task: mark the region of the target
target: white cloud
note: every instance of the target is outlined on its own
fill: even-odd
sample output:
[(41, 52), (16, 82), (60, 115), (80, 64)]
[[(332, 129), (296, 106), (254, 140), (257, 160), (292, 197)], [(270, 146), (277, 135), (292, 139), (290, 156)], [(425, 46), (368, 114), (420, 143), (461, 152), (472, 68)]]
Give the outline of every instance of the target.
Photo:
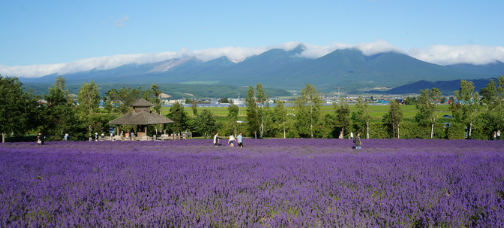
[(125, 17), (122, 17), (115, 21), (114, 22), (115, 27), (120, 28), (124, 26), (127, 21), (129, 21), (129, 17), (127, 16), (123, 16)]
[(463, 46), (434, 45), (426, 49), (413, 49), (408, 52), (411, 56), (424, 61), (444, 65), (448, 65), (462, 63), (467, 63), (477, 65), (482, 65), (496, 62), (497, 61), (504, 62), (504, 47), (498, 46), (465, 45)]
[(90, 58), (75, 61), (68, 63), (48, 64), (40, 65), (18, 66), (8, 66), (0, 65), (0, 75), (31, 78), (39, 77), (51, 74), (66, 74), (94, 70), (103, 70), (112, 69), (127, 64), (143, 64), (162, 61), (169, 59), (182, 57), (183, 52), (176, 53), (174, 52), (163, 52), (165, 53), (147, 54), (129, 54)]
[(45, 64), (41, 65), (19, 66), (8, 66), (0, 65), (0, 74), (4, 76), (23, 77), (38, 77), (58, 72), (61, 68), (65, 66), (65, 65), (66, 64), (63, 63), (59, 64)]
[(215, 59), (220, 57), (227, 56), (231, 60), (236, 62), (240, 62), (251, 56), (260, 54), (270, 49), (263, 47), (252, 48), (250, 47), (232, 47), (228, 47), (218, 48), (212, 48), (200, 50), (192, 51), (188, 52), (189, 56), (194, 56), (198, 59), (203, 61), (207, 61)]
[(371, 56), (369, 55), (374, 55), (379, 53), (388, 52), (397, 52), (401, 53), (405, 52), (403, 51), (399, 48), (393, 46), (385, 41), (381, 40), (377, 40), (376, 42), (370, 43), (362, 43), (357, 45), (356, 48), (362, 51), (364, 55)]
[(363, 54), (368, 56), (380, 53), (393, 51), (403, 53), (405, 52), (398, 48), (391, 45), (385, 41), (381, 40), (376, 41), (371, 43), (363, 43), (356, 45), (351, 45), (343, 43), (336, 42), (330, 45), (326, 46), (321, 46), (305, 44), (306, 49), (300, 56), (311, 58), (318, 58), (328, 54), (336, 50), (341, 49), (355, 48), (363, 52)]
[[(67, 74), (85, 71), (95, 70), (107, 70), (127, 64), (143, 64), (157, 62), (177, 58), (194, 57), (203, 61), (207, 61), (226, 56), (233, 61), (238, 62), (242, 61), (251, 56), (260, 54), (274, 48), (279, 48), (285, 50), (291, 50), (301, 44), (300, 42), (289, 42), (280, 45), (272, 46), (250, 47), (233, 47), (211, 48), (191, 51), (183, 48), (178, 52), (170, 52), (147, 54), (129, 54), (108, 56), (83, 59), (68, 63), (22, 66), (8, 66), (0, 65), (0, 74), (5, 76), (26, 77), (39, 77), (51, 74)], [(325, 46), (320, 46), (308, 44), (303, 44), (306, 48), (299, 56), (310, 58), (318, 58), (328, 54), (338, 49), (355, 48), (359, 49), (366, 55), (372, 55), (383, 52), (393, 51), (407, 54), (411, 56), (424, 61), (442, 65), (446, 65), (460, 63), (483, 64), (492, 63), (496, 61), (504, 62), (504, 47), (497, 46), (493, 47), (474, 45), (457, 46), (437, 45), (432, 46), (426, 49), (413, 49), (406, 52), (398, 48), (391, 45), (385, 41), (379, 40), (374, 42), (352, 45), (341, 43), (335, 43)]]
[(315, 45), (305, 44), (304, 45), (306, 48), (304, 52), (300, 54), (301, 57), (314, 58), (318, 58), (328, 54), (336, 50), (341, 49), (351, 48), (352, 46), (342, 43), (333, 43), (332, 45), (324, 46), (319, 46)]

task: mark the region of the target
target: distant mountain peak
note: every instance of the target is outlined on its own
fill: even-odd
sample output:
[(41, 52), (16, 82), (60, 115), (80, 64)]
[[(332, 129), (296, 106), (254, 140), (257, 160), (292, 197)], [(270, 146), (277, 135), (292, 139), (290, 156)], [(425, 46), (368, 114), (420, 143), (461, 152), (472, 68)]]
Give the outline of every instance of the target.
[(160, 62), (150, 71), (148, 72), (151, 73), (166, 72), (167, 71), (174, 67), (184, 64), (191, 60), (195, 60), (197, 58), (193, 57), (188, 57), (186, 58), (176, 58), (167, 60)]
[(288, 52), (289, 55), (300, 55), (307, 49), (305, 45), (303, 44), (299, 44), (297, 47), (289, 51)]

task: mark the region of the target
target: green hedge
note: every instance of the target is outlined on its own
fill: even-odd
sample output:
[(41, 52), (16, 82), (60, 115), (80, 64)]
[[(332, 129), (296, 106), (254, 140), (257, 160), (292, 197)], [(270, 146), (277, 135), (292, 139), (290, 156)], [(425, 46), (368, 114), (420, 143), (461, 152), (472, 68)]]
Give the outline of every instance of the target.
[(450, 127), (447, 130), (447, 135), (448, 139), (465, 139), (465, 125), (458, 123), (451, 123)]
[[(465, 126), (457, 123), (452, 123), (449, 128), (445, 124), (439, 123), (434, 125), (434, 130), (433, 139), (464, 139), (464, 130)], [(414, 138), (423, 139), (430, 139), (430, 134), (431, 130), (430, 126), (423, 126), (417, 123), (405, 122), (400, 124), (400, 138), (410, 139)], [(391, 138), (391, 134), (386, 126), (381, 123), (371, 123), (370, 126), (370, 138)], [(361, 134), (365, 136), (365, 132)]]

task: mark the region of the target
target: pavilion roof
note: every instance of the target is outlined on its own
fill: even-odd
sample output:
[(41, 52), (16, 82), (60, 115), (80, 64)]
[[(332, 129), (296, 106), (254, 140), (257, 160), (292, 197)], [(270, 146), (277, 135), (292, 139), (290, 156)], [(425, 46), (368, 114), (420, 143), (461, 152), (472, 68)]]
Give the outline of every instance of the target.
[(146, 100), (142, 98), (139, 99), (135, 101), (135, 102), (131, 104), (131, 106), (136, 107), (150, 107), (154, 106), (153, 104)]
[(128, 113), (109, 122), (109, 124), (114, 125), (152, 125), (157, 124), (172, 123), (175, 122), (167, 118), (156, 113), (150, 112), (143, 112), (145, 111), (137, 112), (133, 111)]
[[(147, 108), (142, 107), (148, 107), (154, 106), (152, 104), (144, 99), (139, 99), (131, 105), (135, 108), (131, 112), (127, 113), (122, 116), (115, 119), (109, 122), (109, 124), (114, 125), (150, 125), (159, 124), (172, 123), (175, 122), (165, 117), (154, 112)], [(137, 109), (136, 107), (140, 107), (142, 108)]]

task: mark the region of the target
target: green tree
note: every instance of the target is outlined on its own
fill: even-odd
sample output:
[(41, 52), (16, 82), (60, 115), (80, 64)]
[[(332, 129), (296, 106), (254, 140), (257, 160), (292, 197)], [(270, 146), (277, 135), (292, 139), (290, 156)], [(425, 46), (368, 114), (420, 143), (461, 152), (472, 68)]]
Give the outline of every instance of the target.
[(154, 108), (155, 112), (161, 115), (161, 101), (160, 97), (162, 93), (162, 92), (159, 87), (159, 86), (153, 83), (150, 88), (149, 91), (152, 96), (148, 100), (154, 104)]
[(492, 79), (490, 79), (489, 82), (486, 87), (482, 88), (480, 91), (480, 95), (482, 96), (481, 101), (481, 103), (487, 106), (489, 110), (493, 109), (495, 105), (494, 105), (497, 100), (498, 93), (497, 88), (497, 83)]
[(229, 126), (234, 135), (237, 135), (237, 122), (236, 122), (238, 117), (239, 107), (236, 105), (232, 103), (232, 104), (228, 106), (228, 116), (227, 114)]
[(424, 126), (428, 126), (431, 128), (430, 133), (430, 138), (432, 139), (434, 135), (434, 126), (436, 122), (438, 106), (437, 103), (442, 97), (442, 93), (436, 88), (432, 88), (431, 90), (425, 89), (420, 91), (420, 95), (416, 104), (416, 108), (419, 110), (416, 115), (415, 120), (419, 123)]
[(222, 98), (221, 100), (220, 98), (220, 103), (230, 103), (229, 99), (227, 98)]
[(193, 130), (201, 134), (206, 138), (208, 138), (212, 136), (216, 132), (220, 125), (217, 121), (214, 115), (209, 110), (205, 109), (203, 109), (201, 113), (200, 111), (197, 116), (194, 118), (193, 125)]
[(260, 83), (259, 82), (256, 86), (256, 101), (261, 105), (258, 110), (258, 118), (260, 122), (260, 128), (261, 138), (264, 134), (264, 119), (266, 115), (264, 108), (268, 108), (270, 107), (265, 107), (265, 104), (268, 98), (268, 97)]
[(135, 88), (130, 88), (122, 87), (121, 89), (117, 90), (116, 99), (117, 99), (117, 103), (120, 104), (119, 109), (122, 114), (124, 114), (128, 113), (131, 109), (131, 104), (140, 98), (142, 93), (141, 87)]
[(477, 116), (481, 108), (479, 100), (479, 95), (477, 91), (474, 91), (474, 85), (472, 81), (461, 80), (460, 85), (460, 89), (457, 91), (455, 91), (455, 95), (461, 104), (461, 108), (455, 113), (455, 117), (458, 122), (465, 124), (468, 128), (468, 137), (471, 138), (472, 131), (474, 126), (473, 126)]
[(404, 101), (404, 104), (407, 105), (415, 105), (417, 101), (417, 98), (416, 97), (412, 97), (408, 96)]
[(54, 139), (58, 140), (62, 138), (63, 134), (68, 133), (72, 138), (76, 139), (85, 137), (86, 127), (91, 130), (91, 126), (86, 126), (86, 123), (79, 118), (73, 101), (65, 87), (65, 79), (61, 77), (58, 77), (54, 85), (49, 90), (48, 94), (43, 97), (47, 102), (42, 110), (43, 114), (42, 127), (44, 133), (49, 136), (49, 139)]
[(500, 76), (497, 81), (497, 84), (494, 80), (490, 80), (489, 84), (484, 88), (480, 90), (482, 98), (481, 101), (487, 108), (487, 112), (484, 119), (489, 122), (483, 126), (490, 127), (489, 131), (493, 131), (504, 128), (504, 76)]
[(320, 118), (320, 108), (322, 105), (322, 100), (319, 93), (315, 87), (307, 83), (305, 87), (301, 90), (301, 94), (296, 98), (295, 105), (297, 111), (296, 120), (297, 118), (296, 126), (300, 135), (305, 137), (308, 136), (313, 138), (314, 134), (314, 130), (313, 126), (317, 126)]
[(282, 130), (283, 128), (283, 138), (286, 138), (286, 128), (287, 112), (285, 106), (285, 102), (281, 100), (277, 100), (274, 109), (274, 121), (279, 128), (280, 126)]
[(80, 89), (78, 94), (77, 99), (79, 103), (79, 108), (82, 114), (92, 115), (98, 111), (100, 99), (98, 86), (91, 80), (91, 82), (89, 83), (84, 82)]
[(96, 132), (101, 133), (103, 130), (103, 125), (99, 115), (97, 115), (100, 99), (98, 86), (92, 81), (89, 83), (84, 83), (81, 87), (77, 96), (77, 100), (79, 104), (77, 108), (78, 113), (81, 120), (82, 121), (88, 124), (88, 128), (92, 129)]
[(177, 102), (171, 106), (169, 113), (165, 116), (175, 122), (168, 125), (168, 129), (172, 131), (173, 133), (177, 133), (179, 134), (184, 130), (188, 129), (188, 123), (189, 119), (187, 114), (184, 109), (183, 104), (182, 106), (181, 104)]
[(388, 126), (392, 134), (392, 138), (400, 138), (400, 125), (403, 116), (402, 111), (398, 102), (396, 101), (392, 101), (389, 110), (389, 112), (384, 115), (382, 120), (385, 125)]
[(22, 85), (18, 78), (4, 77), (0, 76), (0, 130), (2, 137), (2, 143), (4, 143), (6, 134), (23, 135), (28, 131), (36, 128), (39, 123), (39, 110), (37, 100), (30, 92), (23, 92)]
[(248, 131), (252, 133), (257, 140), (257, 133), (260, 129), (260, 122), (258, 114), (258, 108), (256, 102), (254, 88), (251, 86), (249, 86), (245, 100), (246, 101), (247, 113), (246, 119), (247, 121)]
[(103, 98), (104, 100), (105, 103), (106, 101), (105, 108), (106, 110), (111, 113), (116, 112), (120, 112), (119, 106), (120, 104), (119, 92), (115, 89), (111, 89), (106, 92)]
[(347, 103), (345, 102), (341, 102), (339, 106), (337, 103), (333, 103), (333, 107), (335, 112), (335, 127), (336, 127), (342, 130), (341, 131), (340, 135), (343, 136), (345, 135), (345, 129), (349, 129), (352, 125), (352, 121), (350, 117), (350, 109)]
[(370, 118), (369, 106), (368, 102), (362, 101), (364, 100), (360, 97), (359, 97), (355, 106), (356, 107), (356, 111), (351, 113), (351, 117), (354, 124), (354, 129), (358, 132), (366, 132), (366, 138), (369, 139), (369, 131), (371, 116)]
[(191, 106), (193, 113), (194, 116), (196, 116), (198, 112), (197, 109), (197, 102), (194, 98), (194, 100), (192, 100), (192, 106)]

